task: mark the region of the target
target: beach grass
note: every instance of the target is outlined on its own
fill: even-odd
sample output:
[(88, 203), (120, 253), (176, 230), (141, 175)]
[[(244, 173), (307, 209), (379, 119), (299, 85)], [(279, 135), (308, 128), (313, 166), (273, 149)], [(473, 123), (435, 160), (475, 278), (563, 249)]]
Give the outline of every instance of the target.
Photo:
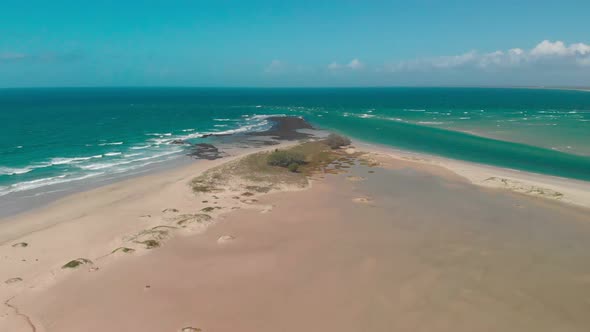
[[(350, 162), (350, 157), (344, 156), (342, 150), (335, 149), (324, 140), (305, 142), (289, 148), (265, 152), (255, 153), (212, 169), (195, 178), (191, 182), (192, 189), (195, 194), (216, 193), (224, 192), (238, 182), (242, 184), (241, 189), (245, 191), (241, 196), (251, 196), (255, 193), (266, 193), (283, 186), (291, 186), (304, 187), (308, 185), (308, 177), (315, 172), (325, 171), (330, 164), (340, 159), (344, 162)], [(211, 212), (212, 208), (206, 209), (202, 212)]]
[(90, 260), (85, 258), (79, 258), (70, 261), (64, 265), (63, 264), (62, 269), (69, 268), (76, 268), (81, 265), (88, 264), (92, 264), (94, 263)]

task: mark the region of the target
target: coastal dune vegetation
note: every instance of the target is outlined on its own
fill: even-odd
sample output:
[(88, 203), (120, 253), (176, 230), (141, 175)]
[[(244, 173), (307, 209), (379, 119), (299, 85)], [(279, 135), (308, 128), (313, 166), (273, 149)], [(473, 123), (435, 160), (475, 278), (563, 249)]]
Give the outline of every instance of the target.
[(198, 194), (213, 193), (217, 194), (229, 191), (245, 190), (243, 196), (250, 196), (252, 191), (264, 193), (274, 190), (293, 188), (303, 188), (307, 186), (309, 176), (316, 172), (326, 171), (329, 165), (344, 157), (348, 157), (345, 152), (337, 149), (351, 144), (349, 139), (339, 135), (332, 134), (324, 139), (306, 142), (287, 148), (274, 150), (270, 152), (261, 152), (252, 154), (240, 159), (212, 169), (193, 179), (191, 185), (193, 192)]

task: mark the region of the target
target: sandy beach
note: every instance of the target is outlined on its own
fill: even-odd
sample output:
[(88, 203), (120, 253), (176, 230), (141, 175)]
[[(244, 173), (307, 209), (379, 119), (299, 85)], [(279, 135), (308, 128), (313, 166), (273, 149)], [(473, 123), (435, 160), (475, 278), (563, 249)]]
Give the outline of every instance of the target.
[(407, 153), (355, 142), (356, 148), (339, 151), (345, 158), (327, 171), (314, 173), (303, 183), (265, 187), (243, 182), (227, 182), (221, 191), (195, 192), (190, 182), (202, 173), (239, 162), (245, 153), (273, 149), (277, 146), (255, 149), (218, 160), (203, 160), (193, 165), (127, 180), (63, 198), (45, 207), (0, 221), (0, 297), (4, 304), (0, 312), (0, 331), (19, 331), (311, 331), (586, 331), (590, 323), (586, 314), (589, 309), (590, 271), (587, 266), (590, 229), (590, 185), (586, 183)]

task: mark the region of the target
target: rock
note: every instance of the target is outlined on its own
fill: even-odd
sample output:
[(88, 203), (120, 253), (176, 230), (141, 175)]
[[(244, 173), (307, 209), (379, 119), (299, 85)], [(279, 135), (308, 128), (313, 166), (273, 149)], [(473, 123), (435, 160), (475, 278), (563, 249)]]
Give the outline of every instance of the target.
[(356, 153), (357, 152), (355, 148), (349, 148), (345, 149), (345, 151), (346, 153), (351, 155)]
[(224, 244), (232, 241), (235, 240), (235, 237), (230, 235), (224, 235), (220, 237), (219, 237), (217, 241), (218, 244)]
[(19, 242), (21, 243), (16, 243), (11, 246), (13, 247), (27, 247), (28, 245), (28, 243), (26, 242)]
[(218, 159), (223, 157), (223, 153), (219, 151), (219, 149), (212, 144), (204, 143), (200, 143), (192, 145), (192, 151), (186, 155), (200, 159), (214, 160)]
[(174, 140), (173, 141), (169, 143), (171, 144), (178, 145), (182, 145), (191, 144), (181, 139), (176, 139)]
[(175, 208), (167, 208), (162, 211), (162, 212), (167, 213), (165, 212), (169, 212), (178, 213), (179, 211), (179, 210)]
[(315, 129), (310, 124), (301, 117), (285, 116), (276, 116), (265, 119), (271, 123), (272, 123), (272, 127), (266, 131), (246, 133), (249, 135), (261, 137), (271, 137), (282, 140), (296, 140), (310, 138), (312, 134), (301, 132), (297, 130), (304, 129)]

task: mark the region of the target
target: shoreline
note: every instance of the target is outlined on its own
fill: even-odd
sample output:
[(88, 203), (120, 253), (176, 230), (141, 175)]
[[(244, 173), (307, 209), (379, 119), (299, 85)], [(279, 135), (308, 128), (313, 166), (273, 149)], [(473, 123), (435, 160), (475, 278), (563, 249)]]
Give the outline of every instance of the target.
[[(28, 209), (14, 215), (4, 216), (0, 217), (0, 246), (11, 240), (6, 238), (5, 233), (6, 224), (15, 223), (14, 219), (26, 219), (43, 213), (47, 210), (55, 209), (83, 199), (90, 196), (102, 196), (107, 195), (119, 190), (152, 180), (162, 181), (167, 182), (179, 177), (184, 176), (187, 180), (217, 166), (239, 159), (248, 155), (260, 152), (272, 150), (276, 148), (284, 148), (297, 143), (295, 142), (281, 142), (280, 144), (262, 148), (236, 149), (234, 154), (219, 159), (211, 160), (202, 159), (174, 165), (158, 170), (151, 169), (142, 174), (135, 174), (115, 180), (111, 182), (74, 192), (50, 201), (40, 206)], [(24, 232), (23, 235), (25, 235), (30, 232)]]
[[(378, 158), (392, 158), (399, 161), (405, 161), (428, 166), (441, 167), (463, 178), (471, 184), (482, 187), (502, 190), (559, 202), (565, 204), (586, 208), (590, 208), (590, 182), (580, 180), (503, 168), (495, 166), (453, 159), (395, 148), (388, 146), (355, 139), (352, 143), (359, 150)], [(5, 224), (14, 223), (13, 219), (26, 219), (32, 215), (44, 213), (46, 209), (56, 208), (56, 205), (66, 205), (80, 198), (95, 195), (102, 195), (115, 189), (132, 186), (137, 182), (144, 182), (151, 178), (162, 179), (173, 177), (178, 173), (195, 172), (193, 178), (212, 168), (258, 152), (268, 151), (278, 148), (285, 148), (299, 143), (292, 141), (283, 141), (279, 144), (263, 148), (236, 149), (230, 155), (216, 160), (193, 160), (158, 169), (149, 169), (142, 173), (134, 174), (86, 189), (81, 189), (49, 201), (40, 206), (29, 208), (18, 213), (0, 217), (0, 245), (5, 244), (8, 240), (5, 235)], [(528, 192), (536, 188), (541, 189), (545, 188), (563, 194), (556, 197)], [(23, 236), (29, 232), (22, 232)], [(501, 181), (507, 179), (508, 183)], [(17, 224), (17, 228), (23, 227)]]
[[(196, 213), (211, 204), (201, 202), (189, 186), (191, 180), (210, 169), (239, 159), (251, 154), (290, 146), (296, 142), (283, 142), (279, 144), (262, 148), (239, 149), (235, 155), (215, 160), (201, 160), (189, 165), (124, 180), (64, 197), (39, 208), (0, 220), (0, 299), (7, 305), (0, 310), (0, 317), (5, 316), (11, 318), (7, 323), (0, 319), (0, 330), (5, 325), (15, 330), (14, 324), (22, 328), (8, 302), (17, 295), (28, 290), (36, 291), (48, 288), (71, 275), (64, 264), (78, 260), (106, 264), (119, 256), (118, 249), (124, 249), (130, 237), (140, 235), (147, 229), (159, 229), (161, 223), (180, 216), (179, 211)], [(201, 233), (209, 225), (200, 221), (181, 231), (184, 235)], [(140, 256), (149, 252), (151, 242), (136, 240), (138, 246), (145, 242), (145, 248), (137, 251), (133, 256)], [(221, 212), (212, 211), (214, 217)]]
[[(409, 160), (421, 163), (440, 166), (448, 169), (465, 178), (475, 185), (491, 188), (502, 188), (515, 192), (514, 187), (522, 182), (526, 185), (538, 187), (546, 186), (552, 190), (568, 193), (574, 198), (562, 200), (563, 203), (590, 208), (590, 182), (576, 179), (513, 169), (450, 158), (402, 149), (396, 147), (354, 139), (353, 143), (358, 144), (371, 153), (380, 153), (399, 160)], [(116, 177), (101, 179), (88, 184), (80, 184), (75, 187), (58, 190), (41, 195), (40, 203), (34, 207), (24, 207), (20, 206), (7, 213), (0, 214), (0, 225), (9, 219), (14, 218), (32, 211), (39, 210), (68, 197), (130, 180), (152, 175), (164, 174), (188, 166), (208, 160), (204, 159), (193, 159), (188, 155), (180, 155), (179, 157), (166, 163), (156, 164), (152, 167), (148, 167), (138, 172), (126, 174)], [(240, 148), (228, 145), (220, 147), (228, 155), (220, 160), (228, 161), (259, 151), (256, 147)], [(512, 184), (494, 183), (498, 181), (484, 181), (491, 177), (498, 177), (517, 182)], [(273, 145), (271, 149), (293, 144), (293, 140), (286, 140), (282, 136), (279, 145)], [(313, 137), (314, 133), (322, 135), (323, 130), (313, 129), (304, 129), (302, 132)], [(17, 197), (1, 204), (14, 204), (23, 197)], [(269, 137), (265, 133), (254, 133), (253, 137)], [(478, 134), (474, 134), (484, 137), (497, 138)], [(283, 132), (291, 132), (290, 127)], [(33, 194), (24, 197), (35, 196), (33, 189)], [(527, 190), (521, 187), (520, 192)]]
[[(384, 155), (399, 160), (410, 161), (428, 165), (442, 167), (466, 179), (469, 183), (486, 188), (501, 189), (526, 195), (560, 202), (566, 204), (590, 209), (590, 182), (580, 180), (510, 169), (486, 164), (481, 164), (422, 153), (403, 150), (383, 145), (356, 140), (355, 143), (378, 155)], [(546, 193), (537, 191), (547, 189)]]
[[(157, 230), (158, 240), (167, 241), (167, 232), (159, 231), (187, 213), (199, 213), (203, 207), (213, 207), (219, 202), (219, 206), (238, 206), (244, 210), (233, 212), (234, 208), (221, 210), (212, 209), (211, 216), (219, 221), (246, 215), (250, 217), (270, 212), (277, 204), (272, 198), (286, 194), (284, 190), (275, 191), (267, 197), (261, 190), (261, 203), (249, 195), (238, 202), (220, 196), (218, 202), (215, 192), (206, 195), (215, 198), (216, 202), (206, 201), (194, 194), (189, 186), (190, 180), (217, 166), (226, 165), (257, 152), (293, 145), (298, 142), (286, 142), (281, 145), (246, 151), (239, 155), (208, 161), (127, 180), (69, 196), (40, 209), (28, 212), (0, 225), (0, 256), (5, 257), (0, 273), (4, 286), (0, 291), (0, 297), (7, 306), (1, 312), (9, 318), (0, 321), (0, 326), (24, 329), (22, 317), (15, 316), (15, 310), (20, 310), (23, 299), (36, 299), (36, 294), (50, 293), (53, 286), (63, 285), (62, 280), (95, 279), (100, 275), (99, 268), (112, 273), (112, 267), (146, 261), (141, 256), (148, 255), (149, 261), (157, 258), (160, 251), (154, 256), (148, 248), (143, 250), (135, 249), (133, 254), (124, 254), (125, 240), (132, 234), (144, 234), (142, 230)], [(492, 174), (501, 177), (508, 176), (510, 171), (491, 167), (487, 169), (480, 165), (472, 165), (371, 145), (356, 140), (345, 152), (352, 155), (363, 150), (367, 162), (378, 164), (374, 170), (398, 170), (402, 179), (416, 176), (412, 173), (405, 175), (405, 169), (432, 176), (421, 180), (424, 184), (437, 183), (436, 178), (447, 179), (451, 185), (475, 191), (484, 183), (473, 182)], [(190, 243), (195, 239), (207, 238), (218, 246), (234, 240), (233, 233), (206, 232), (210, 226), (220, 228), (221, 222), (212, 222), (208, 220), (190, 225), (186, 230), (179, 230), (163, 249), (173, 248), (182, 243)], [(545, 196), (534, 195), (516, 200), (544, 207), (546, 202), (559, 202), (556, 210), (570, 210), (569, 201), (543, 198)], [(61, 266), (71, 259), (86, 264), (83, 260), (88, 259), (90, 263), (79, 271), (69, 271)], [(544, 184), (551, 182), (541, 176), (529, 174), (509, 174), (513, 176), (522, 175), (518, 180)], [(320, 181), (319, 185), (308, 186), (310, 192), (332, 190), (321, 178), (325, 176), (311, 176), (311, 182)], [(373, 204), (371, 198), (361, 197), (352, 201), (370, 209)], [(353, 185), (364, 177), (358, 176), (349, 176), (343, 181)], [(510, 200), (507, 196), (516, 190), (504, 188), (498, 197)], [(37, 318), (26, 316), (34, 325)], [(495, 181), (487, 187), (499, 188)], [(20, 243), (28, 243), (25, 247), (14, 246)], [(553, 179), (553, 186), (558, 186), (558, 179)], [(425, 188), (412, 189), (419, 192)]]

